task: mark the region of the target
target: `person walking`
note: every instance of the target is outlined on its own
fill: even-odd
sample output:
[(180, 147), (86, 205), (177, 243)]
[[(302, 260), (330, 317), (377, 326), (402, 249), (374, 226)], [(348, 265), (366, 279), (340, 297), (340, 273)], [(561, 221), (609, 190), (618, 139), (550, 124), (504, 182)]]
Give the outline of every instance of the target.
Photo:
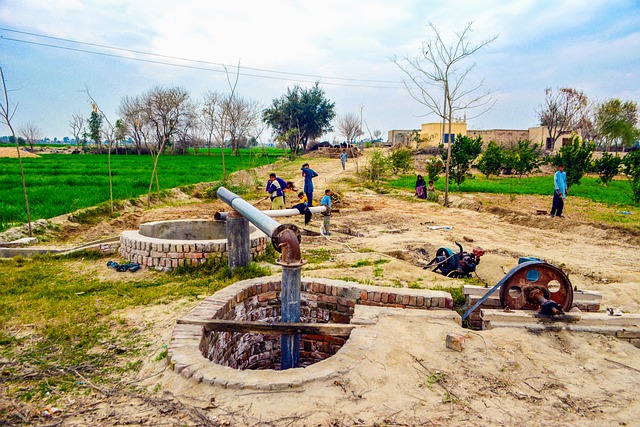
[(348, 156), (345, 149), (343, 149), (341, 155), (340, 153), (340, 158), (342, 166), (342, 169), (345, 170), (346, 163), (348, 158)]
[(280, 178), (277, 177), (275, 173), (270, 173), (269, 178), (266, 185), (266, 190), (269, 194), (272, 205), (273, 210), (281, 209), (285, 209), (284, 194), (283, 190), (286, 188), (286, 182)]
[(562, 214), (564, 205), (564, 199), (566, 198), (568, 189), (567, 184), (566, 172), (564, 172), (564, 164), (558, 165), (558, 170), (554, 175), (554, 194), (550, 216), (563, 218)]
[(308, 163), (303, 164), (301, 169), (304, 179), (304, 183), (303, 190), (307, 197), (308, 201), (308, 207), (313, 207), (313, 194), (314, 188), (312, 179), (318, 176), (318, 174), (310, 168)]

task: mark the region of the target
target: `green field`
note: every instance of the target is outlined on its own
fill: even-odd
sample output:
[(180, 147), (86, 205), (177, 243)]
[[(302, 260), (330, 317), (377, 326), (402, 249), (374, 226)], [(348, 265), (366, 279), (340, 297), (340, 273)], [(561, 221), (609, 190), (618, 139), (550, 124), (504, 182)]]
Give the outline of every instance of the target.
[[(468, 179), (463, 182), (458, 191), (455, 183), (450, 186), (450, 192), (455, 193), (492, 193), (526, 195), (553, 195), (553, 175), (516, 178), (518, 177), (494, 177), (487, 179), (483, 176), (476, 175), (472, 179)], [(586, 176), (581, 179), (580, 185), (574, 185), (568, 194), (572, 197), (582, 197), (596, 202), (614, 205), (629, 205), (633, 204), (631, 185), (626, 179), (617, 179), (604, 186), (598, 184), (595, 177)], [(414, 190), (416, 177), (412, 174), (387, 182), (391, 187)], [(437, 190), (444, 191), (445, 180), (441, 177), (435, 184)]]
[[(109, 180), (107, 162), (107, 155), (79, 155), (47, 154), (37, 158), (22, 158), (32, 220), (52, 217), (99, 204), (109, 200)], [(161, 156), (158, 162), (160, 190), (196, 183), (217, 181), (222, 178), (222, 166), (219, 148), (214, 155)], [(123, 155), (111, 155), (114, 200), (122, 200), (146, 194), (149, 186), (153, 164), (151, 156)], [(13, 223), (26, 223), (26, 214), (18, 158), (0, 158), (0, 231), (6, 229)], [(282, 150), (242, 150), (238, 156), (231, 156), (229, 150), (224, 153), (227, 173), (272, 163), (283, 155)]]

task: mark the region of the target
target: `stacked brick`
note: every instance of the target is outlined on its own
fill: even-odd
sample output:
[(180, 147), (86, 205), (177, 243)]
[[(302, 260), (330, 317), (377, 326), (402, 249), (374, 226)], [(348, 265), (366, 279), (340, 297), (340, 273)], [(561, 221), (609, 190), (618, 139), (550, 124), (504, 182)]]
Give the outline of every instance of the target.
[[(363, 285), (357, 283), (326, 279), (303, 279), (301, 285), (301, 322), (312, 323), (350, 323), (357, 304), (418, 309), (450, 309), (454, 305), (451, 296), (447, 292), (404, 288), (394, 289)], [(190, 325), (176, 325), (169, 349), (169, 358), (179, 372), (186, 367), (180, 356), (186, 349), (196, 347), (203, 357), (218, 364), (238, 369), (279, 369), (280, 357), (280, 335), (246, 334), (226, 332), (206, 332), (202, 327)], [(281, 277), (253, 279), (236, 283), (207, 298), (187, 316), (191, 319), (214, 319), (276, 322), (280, 320), (280, 303)], [(344, 338), (322, 335), (303, 334), (300, 338), (300, 366), (306, 367), (336, 354), (346, 342)], [(193, 375), (188, 369), (184, 375)]]
[[(141, 235), (138, 231), (125, 231), (121, 234), (119, 252), (121, 257), (132, 263), (137, 263), (146, 267), (169, 271), (179, 266), (195, 266), (203, 263), (208, 259), (225, 257), (228, 251), (226, 239), (222, 239), (209, 241), (205, 240), (182, 241), (149, 237)], [(256, 237), (252, 236), (250, 252), (252, 259), (266, 252), (268, 241), (267, 236), (262, 235)]]
[[(576, 307), (583, 312), (598, 312), (600, 309), (600, 304), (602, 297), (601, 293), (593, 291), (578, 290), (574, 290), (573, 304), (572, 307)], [(499, 309), (503, 308), (500, 302), (498, 289), (493, 294), (482, 303), (482, 305), (472, 312), (467, 319), (469, 328), (479, 330), (484, 329), (483, 321), (481, 315), (481, 309)], [(484, 287), (467, 285), (462, 288), (466, 299), (465, 310), (476, 304), (490, 289)]]

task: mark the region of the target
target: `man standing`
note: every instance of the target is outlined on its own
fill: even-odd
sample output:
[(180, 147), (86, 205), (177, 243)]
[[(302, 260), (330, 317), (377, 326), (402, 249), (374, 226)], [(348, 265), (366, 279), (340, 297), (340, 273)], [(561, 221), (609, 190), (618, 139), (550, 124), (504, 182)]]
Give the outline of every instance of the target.
[(564, 205), (564, 200), (567, 194), (567, 181), (566, 174), (564, 171), (564, 164), (558, 165), (558, 171), (554, 175), (554, 195), (551, 212), (551, 216), (552, 218), (556, 216), (562, 218), (562, 213)]
[(270, 173), (269, 180), (267, 181), (266, 190), (269, 194), (272, 205), (272, 210), (281, 209), (285, 209), (284, 196), (283, 189), (286, 188), (286, 182), (282, 185), (283, 179), (277, 178), (275, 173)]
[(308, 201), (308, 207), (313, 207), (313, 194), (314, 188), (312, 178), (319, 176), (316, 172), (309, 168), (309, 163), (303, 164), (301, 169), (304, 180), (304, 185), (303, 190), (307, 197)]
[(348, 156), (345, 149), (343, 149), (340, 155), (341, 162), (342, 166), (342, 169), (345, 170), (345, 168)]

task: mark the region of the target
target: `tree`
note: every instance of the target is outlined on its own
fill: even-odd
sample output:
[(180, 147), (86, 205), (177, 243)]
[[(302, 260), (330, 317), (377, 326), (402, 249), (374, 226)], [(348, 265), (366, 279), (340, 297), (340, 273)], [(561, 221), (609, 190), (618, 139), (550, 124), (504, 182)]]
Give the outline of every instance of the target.
[(580, 184), (580, 180), (589, 169), (590, 170), (592, 154), (595, 149), (595, 143), (587, 141), (582, 141), (578, 136), (574, 136), (571, 141), (560, 149), (559, 153), (553, 157), (552, 164), (557, 165), (564, 165), (567, 178), (567, 187)]
[(480, 136), (474, 139), (458, 134), (454, 141), (445, 149), (444, 144), (439, 145), (442, 157), (450, 164), (450, 177), (457, 185), (458, 191), (462, 182), (470, 175), (469, 172), (474, 161), (479, 155), (482, 149), (482, 140)]
[(587, 96), (581, 91), (570, 88), (560, 88), (555, 92), (550, 88), (545, 88), (545, 103), (539, 107), (538, 114), (541, 125), (546, 127), (548, 131), (550, 140), (547, 148), (553, 149), (557, 140), (562, 134), (577, 131), (579, 125), (584, 117), (587, 110), (588, 102)]
[(125, 121), (121, 119), (117, 119), (115, 124), (115, 128), (114, 137), (115, 141), (116, 155), (118, 152), (119, 144), (125, 140), (128, 132), (128, 127)]
[(518, 174), (520, 179), (524, 175), (530, 173), (538, 168), (541, 162), (541, 145), (537, 143), (532, 144), (531, 141), (525, 140), (518, 140), (516, 144), (512, 144), (512, 146), (505, 150), (504, 165), (506, 169), (509, 169)]
[(363, 134), (360, 124), (360, 118), (356, 114), (352, 113), (347, 113), (337, 117), (336, 120), (336, 126), (340, 134), (344, 136), (347, 143), (351, 144), (355, 141), (357, 137)]
[(151, 123), (146, 116), (146, 112), (143, 106), (141, 97), (131, 97), (127, 96), (122, 99), (118, 108), (118, 113), (122, 118), (127, 129), (127, 133), (132, 139), (136, 147), (136, 151), (138, 155), (142, 154), (143, 147), (148, 144), (149, 136), (151, 133)]
[(227, 124), (232, 150), (232, 155), (236, 155), (238, 150), (244, 141), (248, 140), (251, 135), (255, 133), (261, 118), (261, 112), (260, 105), (257, 101), (249, 99), (245, 99), (239, 96), (227, 98), (223, 104), (223, 108), (227, 109)]
[(413, 167), (413, 160), (411, 150), (405, 147), (399, 147), (391, 151), (388, 157), (388, 163), (391, 170), (393, 174), (406, 173)]
[(503, 148), (494, 141), (490, 141), (486, 149), (483, 154), (481, 159), (478, 163), (478, 168), (486, 177), (488, 179), (490, 175), (499, 175), (500, 171), (503, 166), (505, 157), (503, 150)]
[(19, 129), (20, 134), (24, 137), (29, 144), (31, 150), (33, 150), (34, 144), (42, 139), (42, 131), (35, 123), (31, 121), (27, 121), (26, 123), (22, 125)]
[(620, 166), (622, 164), (622, 160), (619, 156), (615, 156), (608, 152), (603, 152), (601, 158), (597, 159), (593, 162), (593, 166), (594, 170), (598, 173), (599, 177), (599, 182), (606, 186), (619, 172)]
[[(467, 85), (465, 81), (474, 69), (475, 63), (463, 68), (462, 63), (481, 49), (495, 40), (497, 36), (492, 37), (476, 45), (472, 45), (470, 41), (471, 23), (468, 23), (461, 32), (456, 33), (456, 38), (453, 44), (447, 44), (434, 24), (429, 24), (432, 32), (431, 39), (423, 43), (420, 55), (414, 58), (406, 57), (401, 65), (397, 57), (394, 61), (405, 75), (404, 84), (411, 97), (443, 120), (442, 144), (445, 144), (445, 134), (450, 135), (454, 113), (464, 111), (475, 111), (473, 117), (479, 116), (492, 107), (493, 103), (489, 92), (477, 94), (483, 83)], [(444, 205), (449, 205), (448, 188), (452, 156), (450, 143), (447, 149), (445, 172), (446, 177)], [(445, 123), (449, 123), (448, 132), (445, 132)]]
[(102, 147), (101, 133), (102, 127), (102, 116), (98, 113), (96, 105), (94, 103), (90, 117), (87, 121), (89, 129), (89, 133), (88, 134), (89, 138), (95, 142), (97, 146), (99, 151), (101, 151)]
[(86, 141), (82, 136), (84, 131), (84, 121), (85, 123), (84, 117), (80, 114), (74, 114), (69, 122), (70, 129), (75, 141), (76, 145), (80, 146), (84, 149)]
[(433, 180), (435, 184), (439, 178), (439, 174), (444, 170), (444, 164), (443, 160), (439, 157), (433, 156), (428, 159), (425, 163), (425, 166), (429, 180)]
[(619, 99), (610, 99), (599, 105), (596, 115), (596, 128), (608, 152), (612, 145), (630, 147), (640, 136), (640, 131), (637, 126), (638, 120), (638, 104), (633, 101), (629, 101), (623, 102)]
[(297, 129), (298, 134), (296, 138), (285, 138), (292, 151), (292, 155), (297, 155), (300, 147), (291, 145), (295, 140), (302, 144), (302, 150), (306, 150), (308, 141), (318, 137), (332, 130), (331, 122), (335, 116), (334, 108), (336, 104), (326, 99), (324, 91), (319, 86), (318, 81), (311, 89), (304, 89), (296, 84), (293, 89), (289, 88), (283, 96), (272, 101), (272, 105), (263, 111), (263, 121), (273, 128), (278, 138), (282, 140), (291, 129)]
[(0, 76), (2, 83), (4, 97), (3, 102), (0, 102), (0, 123), (2, 123), (8, 127), (15, 142), (22, 182), (23, 191), (29, 234), (30, 238), (33, 236), (29, 204), (23, 166), (22, 163), (22, 157), (14, 129), (11, 122), (16, 110), (17, 106), (12, 108), (9, 100), (5, 77), (2, 67), (0, 67)]
[(623, 161), (624, 167), (624, 172), (627, 176), (631, 184), (632, 188), (633, 200), (635, 204), (640, 204), (640, 150), (635, 150), (630, 152), (625, 156)]

